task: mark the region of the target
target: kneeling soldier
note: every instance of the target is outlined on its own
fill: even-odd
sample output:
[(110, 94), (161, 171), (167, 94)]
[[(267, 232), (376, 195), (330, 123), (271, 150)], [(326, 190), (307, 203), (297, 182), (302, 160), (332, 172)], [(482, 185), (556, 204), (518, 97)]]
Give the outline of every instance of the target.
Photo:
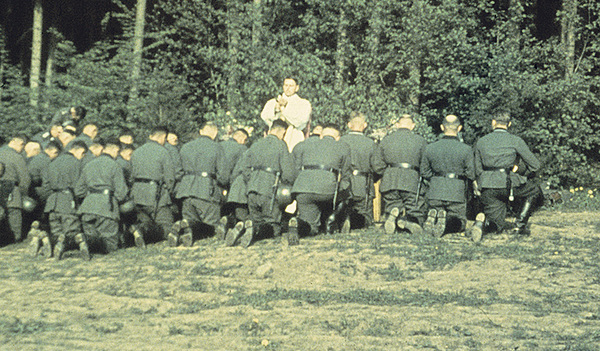
[(109, 253), (117, 250), (119, 241), (118, 233), (119, 225), (119, 202), (125, 201), (128, 191), (122, 169), (116, 161), (119, 151), (119, 141), (115, 139), (106, 142), (103, 153), (95, 159), (86, 164), (74, 191), (78, 197), (85, 197), (78, 211), (82, 216), (82, 222), (85, 238), (92, 247), (98, 247), (100, 252)]
[[(82, 140), (72, 142), (70, 149), (51, 162), (43, 178), (42, 187), (42, 194), (47, 197), (44, 211), (48, 214), (51, 236), (54, 243), (54, 258), (59, 261), (65, 251), (77, 243), (84, 259), (89, 259), (89, 253), (87, 245), (81, 232), (81, 225), (77, 211), (74, 191), (74, 187), (80, 179), (82, 165), (81, 161), (87, 151), (87, 146)], [(51, 253), (50, 241), (43, 239), (42, 253), (49, 258)]]
[(439, 140), (427, 146), (425, 150), (421, 164), (421, 176), (430, 181), (427, 197), (430, 209), (424, 227), (425, 232), (440, 238), (445, 232), (460, 232), (465, 229), (466, 221), (466, 181), (474, 181), (474, 165), (472, 148), (458, 140), (458, 132), (463, 128), (457, 116), (449, 115), (444, 118), (441, 126), (444, 136)]

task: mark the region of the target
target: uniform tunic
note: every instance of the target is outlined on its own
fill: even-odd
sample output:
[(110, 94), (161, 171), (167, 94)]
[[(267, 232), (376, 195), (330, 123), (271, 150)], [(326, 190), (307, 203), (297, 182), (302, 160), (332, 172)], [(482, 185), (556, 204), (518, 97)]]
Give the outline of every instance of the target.
[(50, 230), (54, 240), (60, 235), (64, 235), (68, 241), (72, 241), (73, 237), (81, 231), (81, 226), (77, 212), (74, 188), (80, 177), (82, 166), (81, 162), (70, 153), (66, 153), (59, 156), (51, 162), (43, 179), (42, 188), (42, 193), (47, 197), (44, 212), (48, 214)]
[(458, 137), (445, 136), (439, 140), (427, 146), (421, 163), (421, 174), (423, 178), (430, 180), (427, 196), (430, 207), (439, 210), (445, 210), (448, 218), (458, 218), (459, 225), (451, 226), (453, 231), (461, 231), (466, 223), (466, 199), (467, 182), (475, 180), (473, 152), (471, 147), (459, 141)]
[(7, 200), (6, 204), (8, 215), (8, 229), (16, 241), (21, 240), (22, 234), (22, 196), (27, 194), (31, 180), (27, 168), (26, 162), (22, 155), (18, 154), (13, 148), (7, 146), (0, 148), (0, 162), (4, 163), (5, 167), (5, 171), (0, 180), (8, 184), (15, 185)]
[[(341, 141), (347, 144), (351, 152), (351, 163), (352, 175), (350, 179), (351, 189), (351, 218), (355, 217), (355, 214), (362, 215), (370, 224), (373, 220), (373, 204), (371, 200), (374, 198), (373, 171), (372, 163), (376, 146), (375, 142), (370, 138), (359, 132), (352, 131), (340, 138)], [(365, 207), (365, 198), (367, 200)]]
[(273, 226), (276, 234), (279, 232), (279, 223), (281, 219), (281, 210), (275, 200), (272, 210), (271, 203), (273, 199), (274, 185), (276, 181), (277, 173), (279, 174), (279, 182), (290, 184), (292, 183), (294, 174), (292, 158), (285, 143), (274, 135), (269, 135), (264, 138), (255, 142), (248, 151), (244, 159), (245, 165), (243, 169), (244, 178), (247, 184), (248, 196), (248, 206), (250, 214), (250, 218), (256, 223), (268, 223)]
[[(310, 225), (312, 235), (316, 234), (321, 224), (321, 218), (326, 218), (333, 210), (333, 199), (336, 188), (338, 171), (341, 179), (337, 199), (338, 203), (348, 191), (351, 171), (350, 149), (345, 143), (337, 142), (334, 138), (327, 136), (321, 139), (310, 138), (296, 145), (292, 154), (297, 175), (292, 190), (298, 203), (298, 218)], [(317, 167), (324, 169), (310, 169)]]
[(540, 186), (521, 174), (522, 170), (517, 173), (511, 171), (514, 165), (521, 164), (522, 168), (529, 173), (536, 173), (540, 167), (540, 162), (520, 137), (510, 134), (506, 129), (496, 128), (493, 132), (479, 139), (475, 146), (475, 172), (481, 192), (481, 200), (486, 218), (495, 225), (497, 230), (505, 229), (506, 225), (505, 220), (510, 191), (512, 187), (515, 199), (526, 198), (533, 198), (541, 194)]
[[(417, 190), (419, 185), (420, 169), (420, 163), (427, 144), (426, 140), (422, 137), (405, 128), (402, 128), (384, 137), (376, 149), (373, 164), (374, 170), (377, 174), (382, 175), (380, 190), (385, 201), (385, 210), (387, 214), (395, 207), (407, 209), (407, 215), (418, 222), (422, 222), (424, 215), (423, 211), (424, 199), (420, 197), (419, 202), (415, 204)], [(401, 167), (403, 164), (406, 168)]]
[(78, 197), (85, 197), (78, 211), (82, 216), (83, 230), (87, 240), (92, 246), (99, 245), (101, 251), (110, 252), (115, 251), (118, 247), (118, 237), (119, 203), (125, 200), (128, 192), (122, 169), (110, 155), (103, 154), (83, 167), (81, 176), (74, 191)]
[(136, 210), (137, 218), (136, 223), (143, 235), (147, 235), (154, 226), (153, 222), (160, 226), (157, 239), (164, 239), (173, 224), (173, 215), (170, 205), (172, 204), (171, 197), (175, 181), (175, 172), (170, 155), (166, 148), (153, 140), (148, 140), (145, 144), (138, 148), (132, 153), (131, 162), (132, 168), (131, 179), (132, 185), (130, 194), (136, 206)]
[(176, 197), (183, 200), (182, 217), (193, 223), (202, 222), (211, 226), (216, 226), (220, 217), (220, 203), (222, 199), (222, 187), (229, 182), (230, 171), (227, 166), (222, 146), (217, 142), (206, 136), (200, 137), (183, 145), (180, 152), (184, 171), (184, 175), (176, 190)]

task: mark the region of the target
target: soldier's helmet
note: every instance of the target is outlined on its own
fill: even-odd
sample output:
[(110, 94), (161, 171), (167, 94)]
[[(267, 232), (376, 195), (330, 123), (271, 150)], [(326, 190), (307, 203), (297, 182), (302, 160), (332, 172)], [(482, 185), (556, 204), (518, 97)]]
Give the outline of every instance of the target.
[(22, 200), (23, 206), (23, 211), (28, 212), (26, 213), (31, 213), (34, 211), (37, 206), (37, 200), (36, 202), (33, 198), (26, 196), (24, 196)]
[(280, 184), (277, 190), (276, 196), (276, 200), (280, 207), (285, 207), (293, 202), (292, 195), (292, 186), (285, 184)]

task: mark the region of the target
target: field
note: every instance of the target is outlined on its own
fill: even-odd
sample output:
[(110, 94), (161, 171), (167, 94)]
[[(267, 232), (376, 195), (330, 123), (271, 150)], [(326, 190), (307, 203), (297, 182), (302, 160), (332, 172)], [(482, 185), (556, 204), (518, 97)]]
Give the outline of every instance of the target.
[(163, 243), (151, 245), (145, 250), (129, 248), (110, 255), (95, 255), (90, 263), (81, 261), (75, 251), (59, 262), (27, 256), (27, 242), (0, 248), (0, 350), (348, 350), (600, 350), (600, 216), (596, 213), (537, 212), (532, 219), (532, 236), (518, 240), (506, 234), (486, 237), (477, 246), (460, 234), (447, 235), (441, 239), (411, 237), (407, 234), (385, 235), (382, 230), (354, 231), (347, 235), (321, 236), (301, 240), (300, 246), (288, 247), (281, 239), (263, 240), (246, 249), (238, 247), (229, 248), (212, 238), (199, 241), (191, 248), (169, 248)]

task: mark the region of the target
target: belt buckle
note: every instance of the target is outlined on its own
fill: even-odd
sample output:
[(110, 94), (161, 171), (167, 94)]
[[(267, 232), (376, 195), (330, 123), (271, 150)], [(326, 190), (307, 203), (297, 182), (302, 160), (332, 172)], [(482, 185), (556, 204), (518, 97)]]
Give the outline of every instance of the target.
[(208, 177), (208, 173), (206, 172), (202, 172), (201, 175), (203, 177)]
[(110, 192), (109, 189), (104, 189), (102, 192), (102, 194), (107, 195), (109, 195)]
[(360, 172), (359, 170), (353, 170), (352, 174), (355, 176), (358, 176)]

